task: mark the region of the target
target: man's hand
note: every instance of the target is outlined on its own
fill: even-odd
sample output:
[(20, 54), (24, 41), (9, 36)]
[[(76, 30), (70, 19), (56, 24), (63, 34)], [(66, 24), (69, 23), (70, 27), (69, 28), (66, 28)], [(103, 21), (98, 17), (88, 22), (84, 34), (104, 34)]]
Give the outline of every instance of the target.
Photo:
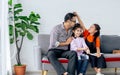
[(67, 45), (69, 45), (73, 39), (72, 37), (69, 37), (66, 42)]

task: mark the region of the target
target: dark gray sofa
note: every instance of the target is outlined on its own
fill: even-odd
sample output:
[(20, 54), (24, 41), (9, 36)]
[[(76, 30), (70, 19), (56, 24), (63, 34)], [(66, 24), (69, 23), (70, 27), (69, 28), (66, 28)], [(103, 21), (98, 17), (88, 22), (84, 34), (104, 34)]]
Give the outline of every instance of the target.
[[(120, 36), (116, 35), (102, 35), (100, 36), (101, 40), (101, 52), (104, 53), (104, 57), (105, 57), (107, 63), (107, 67), (110, 68), (120, 67), (120, 54), (112, 54), (112, 51), (116, 49), (120, 49)], [(41, 69), (50, 71), (54, 71), (54, 69), (50, 63), (49, 62), (46, 56), (47, 50), (48, 52), (49, 41), (50, 35), (46, 34), (39, 34), (38, 37), (38, 46), (36, 50), (38, 51), (35, 51), (36, 61), (37, 62), (39, 66), (38, 65), (39, 69)], [(67, 66), (67, 61), (68, 63), (67, 59), (63, 58), (61, 58), (59, 59), (62, 64), (63, 64), (66, 69)]]

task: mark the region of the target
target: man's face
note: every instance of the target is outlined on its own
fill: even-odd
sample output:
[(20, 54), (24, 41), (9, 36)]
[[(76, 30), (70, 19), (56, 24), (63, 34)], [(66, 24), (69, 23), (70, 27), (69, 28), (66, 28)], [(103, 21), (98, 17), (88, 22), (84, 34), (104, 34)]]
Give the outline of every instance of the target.
[(74, 26), (76, 23), (76, 17), (73, 17), (72, 19), (68, 21), (70, 26), (70, 27), (74, 27)]

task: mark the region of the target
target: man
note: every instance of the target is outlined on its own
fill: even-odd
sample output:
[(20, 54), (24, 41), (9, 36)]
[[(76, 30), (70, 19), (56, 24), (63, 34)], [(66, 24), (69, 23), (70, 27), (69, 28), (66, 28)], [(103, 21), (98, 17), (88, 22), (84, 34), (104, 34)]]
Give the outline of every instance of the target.
[[(75, 25), (76, 21), (76, 16), (72, 13), (67, 13), (69, 14), (65, 14), (67, 15), (65, 16), (63, 24), (60, 24), (54, 27), (50, 35), (50, 43), (49, 50), (47, 55), (48, 59), (53, 66), (56, 71), (58, 75), (75, 75), (75, 70), (76, 66), (75, 66), (76, 64), (77, 56), (76, 52), (68, 50), (68, 45), (71, 43), (72, 39), (71, 34), (72, 36), (72, 27)], [(58, 58), (67, 58), (69, 60), (68, 65), (68, 67), (66, 71), (62, 64), (58, 61)]]

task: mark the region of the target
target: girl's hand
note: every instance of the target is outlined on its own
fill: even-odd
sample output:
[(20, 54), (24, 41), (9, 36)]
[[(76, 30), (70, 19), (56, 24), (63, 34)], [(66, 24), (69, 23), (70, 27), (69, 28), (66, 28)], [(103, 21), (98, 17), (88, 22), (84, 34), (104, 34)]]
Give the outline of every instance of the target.
[(85, 51), (89, 48), (85, 47), (87, 48), (79, 48), (76, 50), (80, 51), (78, 50), (84, 50)]
[(96, 55), (98, 58), (102, 55), (100, 53), (96, 53)]
[(77, 16), (78, 18), (78, 16), (77, 12), (73, 12), (73, 14)]
[(89, 49), (85, 51), (87, 52), (85, 53), (90, 54), (90, 50)]

